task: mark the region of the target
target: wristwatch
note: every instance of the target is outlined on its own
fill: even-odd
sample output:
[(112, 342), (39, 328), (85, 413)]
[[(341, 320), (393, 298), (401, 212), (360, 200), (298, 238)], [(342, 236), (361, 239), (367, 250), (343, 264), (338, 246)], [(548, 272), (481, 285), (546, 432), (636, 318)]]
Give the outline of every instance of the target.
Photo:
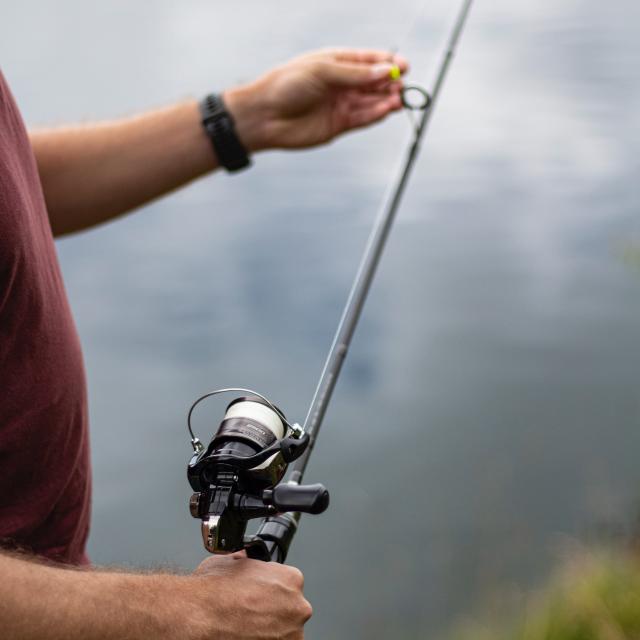
[(200, 106), (203, 126), (211, 141), (220, 164), (229, 172), (235, 172), (249, 166), (251, 162), (247, 151), (237, 135), (233, 118), (227, 109), (221, 96), (216, 94), (209, 94), (201, 101)]

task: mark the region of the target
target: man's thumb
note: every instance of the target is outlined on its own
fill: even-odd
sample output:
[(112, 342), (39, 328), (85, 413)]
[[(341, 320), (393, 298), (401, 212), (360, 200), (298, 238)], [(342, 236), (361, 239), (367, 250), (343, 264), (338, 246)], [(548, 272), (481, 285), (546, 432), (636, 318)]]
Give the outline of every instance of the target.
[(357, 87), (379, 81), (385, 79), (391, 79), (391, 72), (394, 67), (393, 63), (363, 64), (359, 64), (340, 62), (322, 62), (319, 68), (322, 78), (330, 84), (347, 87)]

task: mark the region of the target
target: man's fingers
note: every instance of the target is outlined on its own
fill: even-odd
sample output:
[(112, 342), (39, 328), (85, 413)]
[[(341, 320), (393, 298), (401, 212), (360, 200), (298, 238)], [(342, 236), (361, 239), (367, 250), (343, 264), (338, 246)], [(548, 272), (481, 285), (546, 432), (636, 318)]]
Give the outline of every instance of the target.
[(401, 81), (395, 81), (388, 78), (367, 85), (365, 85), (352, 89), (353, 92), (361, 95), (368, 94), (376, 95), (380, 96), (385, 95), (390, 95), (396, 93), (400, 93), (404, 85)]
[(408, 61), (403, 56), (387, 51), (380, 50), (339, 48), (329, 51), (337, 61), (370, 64), (374, 64), (384, 62), (390, 62), (398, 66), (402, 73), (406, 73), (409, 67)]
[(388, 114), (401, 108), (402, 105), (400, 96), (395, 95), (385, 99), (377, 101), (375, 104), (371, 104), (354, 108), (350, 111), (347, 120), (349, 129), (364, 127), (383, 119)]
[[(392, 71), (399, 69), (403, 75), (409, 67), (405, 59), (396, 59), (389, 55), (385, 58), (377, 57), (367, 60), (360, 59), (357, 54), (350, 58), (344, 55), (334, 55), (328, 57), (333, 59), (317, 59), (318, 67), (324, 79), (333, 84), (349, 87), (376, 86), (380, 84), (393, 82)], [(367, 57), (360, 53), (360, 58)]]
[(357, 103), (362, 97), (372, 98), (379, 101), (393, 96), (401, 94), (403, 87), (402, 83), (396, 82), (393, 82), (375, 87), (368, 86), (356, 88), (352, 88), (344, 90), (345, 101), (349, 104)]
[(349, 105), (350, 111), (357, 111), (371, 107), (373, 107), (380, 103), (386, 103), (390, 96), (386, 94), (382, 96), (375, 94), (353, 94), (349, 100)]
[(384, 62), (371, 65), (340, 62), (327, 62), (323, 61), (318, 63), (318, 70), (323, 80), (332, 85), (344, 87), (356, 87), (365, 86), (389, 78), (393, 65), (388, 62)]

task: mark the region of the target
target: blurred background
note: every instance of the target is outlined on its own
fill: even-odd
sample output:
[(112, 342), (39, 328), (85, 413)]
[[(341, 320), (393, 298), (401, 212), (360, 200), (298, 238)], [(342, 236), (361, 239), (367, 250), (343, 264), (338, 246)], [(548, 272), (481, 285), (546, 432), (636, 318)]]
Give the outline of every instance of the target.
[[(346, 365), (308, 474), (309, 482), (323, 481), (332, 492), (332, 509), (321, 517), (305, 519), (289, 560), (306, 572), (307, 593), (316, 610), (307, 635), (312, 639), (431, 638), (446, 634), (453, 624), (499, 594), (524, 593), (545, 581), (569, 540), (583, 540), (604, 530), (624, 532), (634, 518), (640, 494), (640, 217), (640, 83), (640, 5), (635, 1), (477, 0)], [(410, 135), (409, 120), (402, 112), (381, 125), (314, 151), (263, 154), (243, 175), (209, 177), (123, 220), (57, 243), (84, 347), (90, 386), (95, 494), (90, 550), (94, 563), (191, 569), (204, 557), (198, 525), (188, 514), (186, 409), (197, 395), (215, 387), (250, 386), (272, 397), (292, 419), (303, 420), (369, 230)], [(239, 83), (306, 49), (332, 44), (400, 49), (412, 62), (410, 80), (430, 85), (458, 4), (448, 0), (373, 2), (214, 1), (4, 2), (0, 27), (0, 63), (30, 126), (122, 116)], [(211, 402), (196, 415), (197, 432), (207, 439), (223, 414), (224, 403)]]

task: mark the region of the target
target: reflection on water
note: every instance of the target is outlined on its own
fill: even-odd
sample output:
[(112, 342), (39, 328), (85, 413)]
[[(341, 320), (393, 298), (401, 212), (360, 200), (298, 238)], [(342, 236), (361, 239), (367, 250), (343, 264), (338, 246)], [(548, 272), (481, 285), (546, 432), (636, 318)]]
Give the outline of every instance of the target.
[[(636, 265), (640, 92), (637, 81), (639, 6), (629, 0), (618, 4), (484, 1), (476, 6), (346, 366), (308, 477), (332, 489), (332, 508), (324, 517), (306, 519), (290, 560), (304, 568), (316, 614), (309, 631), (310, 638), (421, 638), (431, 636), (498, 588), (530, 585), (546, 573), (564, 536), (580, 536), (599, 520), (627, 518), (638, 496), (640, 332), (640, 276)], [(119, 223), (58, 244), (85, 349), (92, 402), (95, 499), (91, 552), (95, 562), (194, 566), (202, 556), (197, 525), (187, 513), (185, 409), (198, 393), (222, 385), (252, 386), (272, 396), (295, 419), (303, 417), (372, 220), (408, 133), (403, 115), (375, 130), (355, 135), (319, 151), (258, 157), (254, 170), (238, 177), (207, 179)], [(410, 30), (418, 6), (402, 0), (393, 16), (369, 3), (250, 3), (250, 8), (201, 2), (111, 3), (104, 5), (67, 0), (43, 8), (30, 0), (6, 8), (0, 45), (4, 70), (30, 122), (46, 123), (124, 113), (254, 76), (263, 67), (309, 47), (338, 43), (392, 46), (406, 32), (402, 48), (412, 60), (414, 79), (429, 78), (454, 7), (442, 0), (430, 4)], [(220, 417), (222, 406), (211, 404), (197, 416), (198, 430), (205, 435)]]

